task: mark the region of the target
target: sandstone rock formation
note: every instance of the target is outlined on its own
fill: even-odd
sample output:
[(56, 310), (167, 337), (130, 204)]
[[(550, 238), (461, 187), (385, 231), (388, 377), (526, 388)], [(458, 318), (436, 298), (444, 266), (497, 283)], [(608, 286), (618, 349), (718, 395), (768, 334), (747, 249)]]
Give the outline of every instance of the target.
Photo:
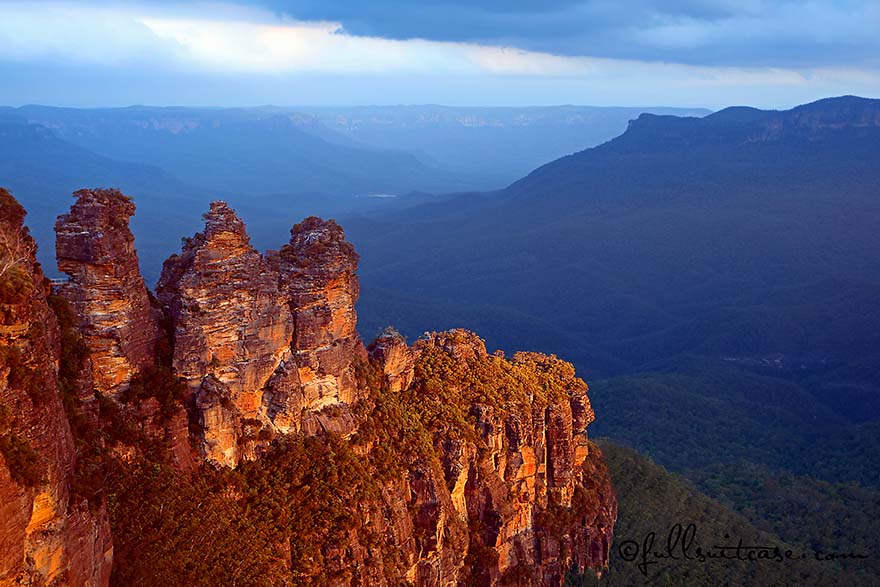
[[(178, 468), (187, 469), (194, 467), (188, 435), (187, 415), (182, 403), (162, 408), (155, 397), (128, 398), (127, 402), (121, 401), (137, 378), (154, 378), (159, 361), (158, 350), (167, 335), (160, 326), (161, 311), (153, 301), (141, 275), (134, 239), (129, 227), (129, 219), (136, 209), (130, 197), (114, 189), (84, 189), (74, 193), (76, 200), (67, 214), (59, 216), (56, 223), (56, 255), (59, 270), (69, 276), (68, 282), (56, 288), (57, 294), (69, 303), (74, 313), (74, 320), (85, 344), (87, 371), (78, 377), (79, 398), (84, 404), (81, 409), (94, 414), (92, 425), (99, 426), (95, 412), (95, 392), (113, 398), (123, 410), (130, 425), (161, 444)], [(144, 447), (129, 446), (126, 450), (137, 451)]]
[(357, 388), (354, 375), (354, 361), (365, 359), (366, 355), (356, 330), (355, 303), (360, 293), (356, 273), (359, 258), (352, 245), (346, 241), (341, 227), (333, 221), (310, 217), (292, 228), (290, 242), (277, 253), (272, 253), (271, 262), (279, 270), (280, 288), (288, 300), (294, 322), (294, 336), (290, 347), (294, 354), (307, 404), (311, 409), (337, 402), (354, 403), (357, 399)]
[(408, 388), (412, 382), (414, 373), (415, 354), (411, 351), (402, 335), (393, 328), (387, 328), (368, 348), (369, 354), (372, 359), (381, 365), (385, 383), (390, 391), (395, 392)]
[[(445, 484), (455, 509), (447, 514), (466, 520), (471, 531), (468, 553), (479, 553), (486, 560), (468, 569), (470, 584), (488, 585), (511, 584), (559, 586), (572, 564), (582, 567), (600, 568), (607, 565), (617, 504), (598, 450), (587, 442), (586, 427), (593, 419), (585, 384), (575, 376), (571, 366), (551, 356), (534, 353), (518, 353), (510, 360), (487, 354), (484, 342), (471, 332), (457, 330), (428, 334), (413, 345), (418, 367), (424, 364), (426, 353), (439, 352), (452, 359), (451, 365), (467, 375), (460, 380), (479, 386), (480, 373), (509, 374), (522, 381), (523, 374), (537, 377), (520, 383), (530, 401), (518, 405), (489, 400), (465, 402), (478, 436), (472, 439), (448, 432), (435, 437), (435, 447), (442, 461)], [(473, 390), (460, 387), (454, 379), (446, 384), (469, 399)], [(415, 389), (425, 389), (416, 374)]]
[(354, 273), (358, 259), (339, 226), (313, 217), (293, 228), (291, 242), (267, 259), (251, 247), (244, 224), (224, 202), (213, 202), (206, 216), (205, 230), (186, 241), (182, 253), (167, 259), (157, 289), (158, 298), (171, 319), (174, 342), (173, 371), (185, 379), (193, 396), (202, 452), (210, 461), (234, 467), (242, 457), (251, 458), (276, 435), (302, 431), (313, 434), (323, 430), (352, 432), (354, 424), (349, 408), (358, 398), (353, 364), (366, 356), (355, 328), (355, 310), (358, 288)]
[[(205, 216), (205, 230), (187, 241), (182, 252), (166, 261), (156, 294), (172, 320), (174, 342), (173, 367), (175, 373), (184, 378), (195, 398), (205, 456), (215, 462), (234, 467), (242, 453), (244, 436), (243, 420), (265, 420), (262, 388), (288, 355), (292, 328), (290, 312), (279, 293), (276, 279), (268, 270), (262, 255), (251, 247), (243, 222), (223, 202), (214, 202)], [(257, 430), (263, 423), (256, 421)]]
[[(411, 345), (391, 327), (365, 350), (356, 331), (357, 255), (337, 223), (310, 217), (292, 228), (290, 243), (263, 256), (251, 246), (244, 224), (226, 204), (214, 201), (205, 215), (205, 227), (165, 263), (154, 303), (142, 282), (127, 221), (134, 205), (116, 190), (82, 190), (72, 210), (57, 221), (59, 267), (72, 277), (48, 308), (45, 283), (22, 225), (23, 211), (8, 194), (0, 193), (0, 235), (17, 235), (23, 246), (0, 271), (0, 584), (107, 585), (113, 551), (103, 502), (71, 497), (79, 469), (73, 441), (93, 455), (91, 484), (112, 467), (117, 500), (111, 524), (117, 541), (117, 579), (147, 585), (186, 575), (193, 584), (224, 584), (247, 567), (249, 576), (322, 587), (393, 586), (405, 581), (417, 587), (502, 586), (559, 587), (571, 566), (600, 569), (607, 565), (617, 504), (600, 452), (587, 440), (586, 429), (594, 417), (584, 384), (569, 363), (540, 353), (489, 354), (481, 338), (463, 329), (428, 334)], [(228, 554), (201, 571), (193, 559), (196, 547)], [(60, 336), (83, 351), (60, 354)], [(66, 316), (55, 303), (67, 299), (74, 315)], [(141, 543), (142, 532), (150, 532), (157, 545)], [(215, 467), (196, 467), (195, 453)]]
[(151, 306), (149, 296), (140, 272), (134, 240), (127, 222), (135, 210), (134, 202), (118, 190), (109, 189), (79, 190), (74, 195), (77, 199), (69, 213), (59, 217), (56, 226), (56, 253), (59, 270), (70, 276), (70, 282), (63, 288), (63, 295), (71, 302), (82, 322), (84, 338), (90, 352), (94, 386), (99, 392), (113, 396), (124, 390), (134, 375), (154, 362), (154, 348), (159, 332), (156, 314)]
[(56, 374), (60, 353), (58, 324), (47, 302), (47, 283), (34, 256), (35, 245), (22, 224), (25, 212), (7, 191), (0, 189), (0, 378), (0, 585), (63, 585), (97, 587), (108, 585), (113, 551), (106, 509), (102, 507), (95, 511), (72, 496), (70, 487), (76, 460), (73, 440), (58, 388)]

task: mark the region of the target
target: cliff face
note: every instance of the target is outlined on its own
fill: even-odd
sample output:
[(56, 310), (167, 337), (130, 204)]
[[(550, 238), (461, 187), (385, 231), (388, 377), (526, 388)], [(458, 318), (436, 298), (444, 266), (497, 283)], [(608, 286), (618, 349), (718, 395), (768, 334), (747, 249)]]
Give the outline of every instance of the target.
[[(157, 290), (157, 296), (171, 318), (173, 333), (173, 370), (184, 379), (193, 395), (198, 416), (202, 451), (209, 460), (233, 467), (244, 453), (252, 455), (254, 441), (248, 442), (247, 433), (258, 433), (262, 426), (269, 426), (263, 399), (266, 382), (290, 354), (289, 349), (292, 326), (290, 313), (278, 290), (277, 279), (269, 273), (261, 255), (251, 247), (243, 224), (225, 204), (216, 201), (205, 216), (206, 229), (187, 241), (182, 252), (166, 261)], [(246, 431), (244, 421), (253, 422)]]
[[(157, 442), (179, 468), (188, 469), (194, 465), (188, 436), (187, 415), (181, 402), (160, 406), (155, 396), (165, 391), (153, 389), (143, 393), (143, 381), (155, 377), (160, 358), (158, 354), (166, 335), (160, 327), (161, 311), (151, 299), (140, 272), (138, 257), (128, 222), (136, 207), (129, 197), (114, 189), (84, 189), (73, 194), (76, 200), (68, 213), (58, 217), (56, 224), (56, 255), (59, 270), (69, 276), (68, 282), (57, 288), (56, 293), (70, 304), (78, 330), (86, 347), (85, 370), (76, 376), (82, 410), (88, 414), (93, 427), (106, 426), (111, 422), (100, 421), (95, 392), (113, 399), (116, 408), (123, 412), (127, 427), (136, 429), (150, 439)], [(130, 437), (122, 451), (135, 452), (145, 449)], [(130, 393), (132, 386), (140, 388), (141, 393)]]
[(188, 384), (197, 414), (200, 449), (208, 460), (234, 467), (242, 457), (253, 458), (278, 433), (331, 431), (349, 433), (354, 429), (350, 408), (358, 399), (353, 363), (366, 357), (357, 333), (354, 305), (359, 294), (355, 276), (357, 256), (339, 226), (313, 217), (294, 227), (290, 243), (266, 259), (250, 245), (244, 224), (224, 202), (214, 202), (205, 217), (205, 230), (186, 241), (182, 253), (167, 260), (156, 292), (171, 320), (173, 332), (173, 368)]
[[(598, 450), (587, 442), (586, 427), (593, 419), (585, 384), (575, 376), (571, 366), (551, 356), (534, 353), (518, 353), (511, 359), (487, 354), (483, 341), (471, 332), (455, 330), (428, 334), (413, 345), (412, 401), (445, 410), (455, 406), (451, 413), (431, 424), (430, 406), (423, 418), (432, 432), (434, 452), (442, 465), (443, 481), (430, 486), (441, 495), (432, 500), (438, 507), (428, 515), (417, 515), (414, 524), (439, 546), (443, 544), (444, 520), (461, 519), (469, 530), (467, 543), (452, 546), (468, 555), (456, 574), (459, 581), (475, 585), (560, 585), (571, 566), (598, 568), (607, 565), (616, 510), (616, 500)], [(393, 374), (398, 370), (399, 354), (388, 352)], [(387, 360), (382, 364), (387, 377), (390, 368)]]
[[(365, 350), (356, 332), (357, 255), (337, 223), (312, 217), (293, 227), (289, 244), (264, 256), (252, 248), (244, 224), (226, 204), (214, 201), (205, 216), (206, 226), (165, 263), (154, 304), (142, 281), (128, 223), (134, 204), (116, 190), (82, 190), (72, 210), (57, 221), (59, 266), (72, 280), (58, 289), (73, 311), (70, 316), (49, 310), (43, 278), (21, 225), (22, 211), (10, 196), (4, 205), (4, 233), (23, 235), (27, 254), (0, 278), (3, 315), (0, 424), (4, 460), (0, 460), (0, 529), (1, 585), (26, 576), (36, 584), (107, 585), (111, 552), (104, 496), (113, 497), (114, 585), (152, 585), (172, 577), (187, 585), (242, 584), (336, 586), (393, 586), (405, 581), (419, 587), (527, 585), (558, 587), (570, 567), (606, 567), (617, 505), (600, 452), (587, 440), (586, 429), (594, 417), (585, 386), (567, 362), (538, 353), (489, 354), (478, 335), (462, 330), (428, 334), (411, 345), (391, 327)], [(87, 487), (92, 509), (70, 498), (70, 484)], [(39, 456), (37, 469), (8, 464), (30, 451)], [(89, 455), (85, 465), (77, 462), (74, 444)], [(58, 395), (63, 386), (67, 415)], [(83, 467), (91, 475), (72, 478)]]
[(70, 491), (76, 460), (72, 435), (59, 391), (56, 372), (60, 355), (59, 327), (47, 300), (47, 286), (39, 264), (34, 260), (35, 245), (22, 224), (25, 212), (7, 191), (0, 189), (0, 347), (0, 585), (44, 585), (57, 584), (95, 587), (106, 585), (109, 580), (113, 552), (107, 515), (103, 507), (91, 511), (85, 501), (72, 496)]
[(94, 387), (100, 392), (114, 396), (126, 388), (131, 379), (137, 372), (154, 363), (154, 348), (159, 334), (156, 315), (152, 307), (139, 267), (133, 237), (127, 222), (135, 209), (133, 202), (119, 190), (80, 190), (73, 195), (78, 199), (68, 213), (59, 217), (56, 226), (56, 254), (59, 270), (70, 276), (70, 282), (64, 287), (63, 294), (72, 304), (82, 323), (83, 335), (90, 352)]
[[(291, 348), (306, 410), (317, 415), (324, 408), (333, 405), (343, 407), (355, 404), (359, 398), (358, 386), (355, 380), (355, 363), (366, 360), (366, 353), (357, 333), (355, 304), (359, 295), (359, 285), (355, 274), (359, 259), (352, 245), (345, 240), (343, 230), (334, 222), (311, 217), (292, 227), (290, 242), (277, 253), (272, 252), (269, 258), (271, 265), (278, 271), (280, 288), (286, 299), (293, 317), (294, 331)], [(345, 433), (352, 432), (352, 422), (344, 410), (334, 410), (334, 417), (309, 417), (302, 423), (307, 433), (322, 430)], [(284, 403), (285, 391), (281, 390), (274, 395)]]

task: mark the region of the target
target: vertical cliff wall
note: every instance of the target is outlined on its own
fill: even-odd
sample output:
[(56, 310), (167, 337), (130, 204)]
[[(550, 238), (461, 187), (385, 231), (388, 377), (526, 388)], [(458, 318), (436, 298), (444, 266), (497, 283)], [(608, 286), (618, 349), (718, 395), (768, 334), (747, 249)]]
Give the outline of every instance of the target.
[(252, 248), (243, 222), (224, 202), (214, 202), (205, 216), (205, 229), (185, 242), (182, 252), (166, 260), (156, 294), (171, 321), (173, 334), (173, 369), (186, 381), (192, 395), (201, 451), (209, 461), (233, 467), (243, 458), (253, 458), (276, 435), (302, 431), (313, 434), (325, 430), (350, 433), (355, 425), (350, 409), (358, 397), (353, 363), (366, 357), (357, 333), (354, 305), (359, 292), (355, 275), (357, 256), (338, 225), (312, 217), (293, 228), (291, 242), (267, 259)]
[[(383, 336), (370, 347), (384, 374), (389, 392), (399, 388), (404, 402), (408, 402), (432, 437), (433, 452), (441, 464), (442, 478), (435, 480), (436, 470), (425, 466), (416, 487), (430, 488), (435, 497), (420, 506), (414, 519), (418, 534), (425, 536), (434, 549), (442, 549), (450, 520), (460, 520), (468, 528), (467, 543), (445, 546), (466, 552), (468, 557), (446, 584), (493, 585), (507, 584), (559, 586), (570, 566), (601, 568), (607, 564), (616, 512), (616, 500), (599, 452), (587, 441), (586, 428), (593, 418), (584, 382), (576, 377), (570, 364), (540, 353), (518, 353), (508, 360), (500, 354), (489, 355), (481, 338), (464, 330), (428, 334), (408, 349), (395, 334)], [(440, 568), (433, 564), (427, 576), (439, 576)], [(420, 561), (418, 575), (425, 572), (425, 561)], [(409, 477), (411, 485), (417, 470), (410, 468)], [(425, 578), (418, 585), (434, 585)], [(408, 388), (399, 382), (412, 380)], [(409, 355), (415, 358), (408, 369)]]
[(35, 258), (35, 244), (23, 226), (24, 211), (7, 191), (0, 189), (0, 359), (0, 585), (62, 585), (100, 587), (108, 584), (113, 553), (106, 509), (90, 510), (86, 502), (70, 495), (76, 460), (73, 440), (58, 388), (57, 371), (60, 355), (59, 326), (47, 302), (48, 285)]
[(99, 392), (115, 396), (127, 386), (135, 374), (154, 363), (154, 349), (159, 332), (156, 316), (140, 272), (133, 236), (127, 224), (136, 207), (129, 197), (114, 189), (94, 189), (75, 192), (76, 201), (68, 213), (59, 217), (56, 224), (56, 254), (59, 270), (70, 276), (70, 281), (63, 289), (63, 294), (73, 306), (82, 323), (83, 335), (90, 352), (93, 384)]

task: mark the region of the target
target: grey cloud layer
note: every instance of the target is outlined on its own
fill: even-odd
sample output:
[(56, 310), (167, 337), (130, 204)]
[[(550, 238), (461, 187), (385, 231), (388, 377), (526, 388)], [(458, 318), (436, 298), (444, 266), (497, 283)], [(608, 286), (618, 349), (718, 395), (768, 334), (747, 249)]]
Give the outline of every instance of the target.
[(801, 67), (828, 65), (877, 65), (880, 52), (880, 0), (633, 0), (629, 1), (541, 0), (258, 0), (254, 2), (299, 19), (323, 19), (341, 22), (349, 33), (401, 39), (413, 38), (505, 44), (525, 49), (563, 54), (714, 65)]
[[(762, 0), (640, 0), (633, 2), (566, 0), (358, 0), (128, 0), (0, 0), (0, 104), (45, 103), (88, 106), (140, 103), (196, 105), (445, 103), (463, 105), (587, 104), (645, 106), (665, 105), (722, 107), (733, 104), (786, 107), (841, 93), (880, 96), (880, 0), (766, 2)], [(315, 20), (340, 22), (348, 34), (338, 34)], [(472, 43), (388, 42), (411, 38)], [(566, 59), (545, 53), (618, 59)], [(539, 53), (509, 51), (498, 46), (528, 49)]]

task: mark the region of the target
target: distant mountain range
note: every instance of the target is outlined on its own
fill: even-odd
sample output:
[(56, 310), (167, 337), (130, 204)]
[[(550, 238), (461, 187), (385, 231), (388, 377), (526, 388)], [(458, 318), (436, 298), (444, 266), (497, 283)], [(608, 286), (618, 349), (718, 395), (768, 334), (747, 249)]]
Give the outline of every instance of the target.
[[(393, 291), (365, 296), (376, 320), (399, 324), (415, 335), (423, 325), (400, 314), (409, 298), (426, 321), (432, 300), (441, 313), (450, 314), (445, 304), (456, 302), (460, 320), (480, 322), (482, 332), (499, 332), (493, 342), (505, 348), (546, 332), (554, 350), (580, 361), (582, 367), (600, 375), (625, 372), (687, 352), (748, 364), (781, 354), (786, 369), (801, 365), (831, 367), (840, 358), (880, 347), (880, 316), (874, 304), (880, 282), (880, 245), (880, 101), (843, 98), (823, 101), (782, 113), (732, 108), (700, 119), (642, 115), (618, 139), (547, 164), (505, 189), (495, 192), (473, 193), (383, 216), (345, 223), (365, 253), (364, 285)], [(479, 305), (491, 305), (503, 327), (492, 329)]]
[(705, 112), (687, 110), (578, 107), (530, 108), (453, 108), (436, 106), (292, 109), (275, 107), (221, 109), (136, 107), (108, 109), (78, 109), (28, 106), (20, 108), (0, 108), (0, 132), (5, 140), (0, 147), (0, 184), (11, 188), (32, 212), (29, 222), (42, 246), (40, 259), (51, 273), (54, 269), (52, 231), (55, 216), (67, 208), (71, 191), (86, 186), (117, 186), (131, 194), (142, 208), (134, 224), (147, 277), (155, 280), (162, 260), (175, 250), (177, 235), (193, 232), (193, 209), (204, 210), (211, 198), (223, 197), (250, 220), (256, 244), (263, 248), (283, 237), (293, 222), (311, 214), (325, 215), (403, 207), (431, 199), (429, 194), (502, 187), (542, 163), (612, 138), (624, 129), (628, 120), (646, 112)]
[(256, 109), (208, 109), (135, 107), (118, 109), (94, 110), (24, 107), (15, 112), (29, 121), (49, 128), (60, 138), (103, 155), (118, 159), (159, 166), (192, 184), (223, 191), (257, 193), (321, 192), (339, 194), (399, 193), (417, 189), (454, 189), (458, 187), (450, 171), (428, 165), (403, 150), (384, 150), (347, 144), (341, 135), (336, 143), (327, 140), (328, 133), (305, 124), (302, 116)]
[[(880, 478), (880, 170), (880, 101), (844, 96), (777, 112), (734, 107), (702, 118), (641, 115), (616, 139), (546, 164), (503, 190), (471, 193), (378, 216), (342, 219), (363, 257), (361, 316), (365, 335), (391, 323), (409, 336), (417, 336), (431, 325), (474, 327), (487, 337), (490, 348), (537, 348), (569, 358), (589, 382), (598, 419), (596, 433), (633, 447), (690, 480), (755, 524), (794, 543), (874, 549), (880, 532), (875, 518), (857, 523), (876, 505)], [(845, 567), (860, 577), (854, 584), (876, 584), (877, 565), (854, 563)], [(645, 505), (637, 515), (650, 517), (666, 510)], [(650, 504), (652, 495), (639, 495), (639, 503)]]
[(38, 258), (50, 275), (55, 274), (54, 224), (56, 218), (72, 201), (72, 192), (84, 186), (119, 186), (137, 199), (141, 218), (136, 220), (136, 229), (141, 237), (138, 243), (142, 259), (164, 259), (177, 245), (176, 239), (168, 237), (176, 231), (185, 234), (192, 233), (198, 226), (198, 215), (204, 208), (203, 201), (211, 196), (207, 191), (187, 184), (162, 169), (141, 163), (125, 162), (102, 155), (59, 138), (48, 128), (18, 120), (0, 119), (0, 182), (27, 202), (29, 212), (27, 222), (39, 245)]
[(613, 138), (625, 129), (628, 121), (647, 111), (658, 114), (705, 115), (708, 110), (663, 108), (610, 108), (575, 106), (512, 108), (420, 106), (384, 106), (341, 108), (281, 108), (277, 107), (218, 109), (137, 107), (107, 109), (78, 109), (30, 106), (0, 110), (0, 115), (49, 128), (59, 138), (108, 157), (162, 167), (187, 182), (213, 189), (254, 193), (328, 193), (349, 195), (390, 194), (401, 195), (414, 190), (438, 192), (502, 187), (543, 163)]
[(458, 107), (417, 105), (413, 106), (367, 106), (343, 108), (324, 107), (300, 109), (321, 126), (361, 144), (390, 149), (404, 149), (455, 173), (466, 180), (468, 189), (493, 189), (506, 185), (544, 163), (591, 146), (600, 144), (622, 133), (629, 121), (646, 112), (660, 115), (703, 116), (711, 112), (704, 109), (565, 106), (537, 107)]

